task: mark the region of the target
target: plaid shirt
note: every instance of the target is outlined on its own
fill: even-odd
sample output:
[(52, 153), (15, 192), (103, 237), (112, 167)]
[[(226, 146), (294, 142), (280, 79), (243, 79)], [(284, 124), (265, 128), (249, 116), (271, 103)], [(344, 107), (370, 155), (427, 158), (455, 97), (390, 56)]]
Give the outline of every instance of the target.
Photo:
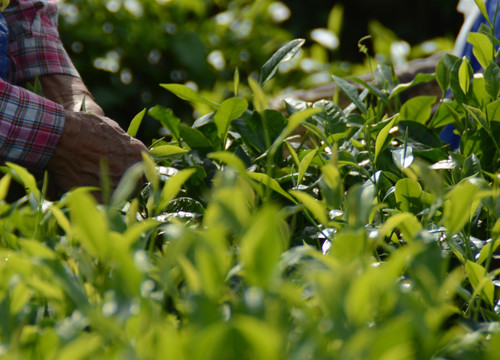
[(8, 25), (10, 34), (9, 38), (8, 55), (11, 60), (11, 70), (8, 83), (0, 79), (0, 162), (10, 161), (27, 167), (32, 170), (39, 170), (45, 168), (60, 137), (64, 123), (64, 115), (62, 106), (12, 84), (20, 84), (39, 76), (51, 74), (64, 74), (79, 76), (61, 43), (57, 29), (57, 9), (56, 0), (11, 0), (9, 5), (2, 13)]

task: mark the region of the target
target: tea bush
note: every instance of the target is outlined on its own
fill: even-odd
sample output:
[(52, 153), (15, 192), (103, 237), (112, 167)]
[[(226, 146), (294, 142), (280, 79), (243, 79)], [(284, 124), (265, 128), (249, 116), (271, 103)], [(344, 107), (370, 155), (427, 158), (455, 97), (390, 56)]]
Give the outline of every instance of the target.
[[(144, 161), (129, 170), (113, 193), (103, 178), (103, 204), (97, 204), (88, 188), (77, 188), (53, 203), (45, 199), (46, 183), (38, 183), (24, 168), (8, 163), (0, 182), (0, 353), (7, 358), (268, 359), (496, 359), (500, 350), (499, 255), (500, 237), (499, 110), (499, 68), (493, 60), (498, 56), (489, 27), (470, 38), (485, 69), (483, 76), (471, 73), (469, 60), (444, 55), (432, 76), (420, 77), (410, 84), (398, 84), (391, 68), (382, 64), (374, 69), (373, 82), (335, 76), (332, 80), (352, 103), (343, 109), (332, 100), (287, 103), (282, 111), (270, 109), (267, 89), (279, 66), (299, 51), (304, 41), (296, 38), (280, 48), (262, 67), (258, 78), (235, 73), (226, 98), (215, 99), (182, 84), (162, 82), (161, 87), (205, 112), (190, 125), (181, 121), (172, 110), (158, 105), (147, 111), (164, 129), (165, 137), (154, 140)], [(400, 105), (399, 93), (419, 82), (437, 79), (443, 93), (442, 99), (419, 96)], [(438, 139), (439, 130), (452, 123), (461, 137), (459, 151), (453, 152)], [(13, 181), (24, 186), (27, 195), (14, 202), (4, 200)], [(135, 136), (145, 116), (145, 110), (132, 119), (128, 132)], [(137, 181), (145, 175), (147, 182), (139, 196), (133, 196)], [(353, 86), (352, 81), (363, 84), (363, 92)], [(454, 100), (445, 98), (449, 87)]]
[[(306, 37), (308, 41), (294, 61), (281, 68), (288, 76), (275, 78), (267, 90), (275, 92), (287, 87), (304, 88), (330, 81), (330, 74), (345, 75), (359, 68), (366, 69), (366, 65), (342, 61), (347, 58), (338, 56), (343, 48), (358, 55), (356, 43), (366, 33), (362, 26), (351, 26), (364, 21), (358, 18), (370, 10), (365, 1), (332, 4), (328, 2), (315, 0), (313, 6), (309, 6), (305, 17), (304, 3), (297, 1), (282, 2), (269, 0), (250, 1), (246, 0), (231, 1), (213, 0), (198, 1), (158, 0), (60, 0), (60, 33), (64, 43), (87, 85), (110, 117), (117, 120), (126, 128), (132, 114), (144, 107), (162, 104), (171, 108), (187, 123), (192, 117), (192, 109), (157, 89), (159, 81), (181, 83), (198, 88), (200, 92), (219, 102), (228, 96), (234, 68), (238, 68), (243, 78), (247, 77), (262, 65), (280, 45), (298, 37)], [(435, 52), (452, 46), (453, 32), (459, 24), (460, 20), (451, 24), (448, 36), (427, 42), (427, 47), (418, 44), (443, 34), (430, 35), (419, 20), (417, 33), (421, 36), (412, 42), (409, 57), (429, 55), (421, 49), (431, 47)], [(451, 0), (434, 0), (430, 11), (441, 18), (440, 24), (449, 23), (447, 12), (456, 12)], [(378, 24), (368, 29), (377, 44), (389, 41), (400, 41), (397, 35)], [(158, 124), (147, 115), (138, 136), (148, 142), (157, 135)], [(388, 56), (388, 46), (374, 46), (380, 56)], [(386, 0), (379, 10), (389, 6)], [(353, 20), (353, 6), (356, 16)], [(442, 4), (436, 9), (435, 3)], [(415, 10), (422, 8), (420, 3)]]

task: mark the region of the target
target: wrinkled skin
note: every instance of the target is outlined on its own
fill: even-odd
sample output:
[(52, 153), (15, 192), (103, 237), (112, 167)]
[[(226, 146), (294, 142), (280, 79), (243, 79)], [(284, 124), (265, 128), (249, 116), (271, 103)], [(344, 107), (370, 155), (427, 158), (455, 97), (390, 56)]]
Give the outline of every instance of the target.
[[(90, 93), (80, 78), (66, 75), (48, 75), (40, 78), (43, 92), (45, 97), (62, 105), (65, 110), (65, 122), (62, 134), (47, 167), (49, 173), (52, 198), (55, 194), (67, 191), (78, 186), (100, 186), (100, 164), (103, 159), (109, 168), (109, 173), (112, 187), (116, 187), (122, 176), (129, 167), (142, 160), (142, 153), (148, 151), (142, 142), (130, 136), (114, 121), (104, 116), (104, 113), (100, 106), (96, 104)], [(86, 112), (80, 112), (84, 98)], [(101, 199), (100, 194), (96, 192), (97, 199)]]

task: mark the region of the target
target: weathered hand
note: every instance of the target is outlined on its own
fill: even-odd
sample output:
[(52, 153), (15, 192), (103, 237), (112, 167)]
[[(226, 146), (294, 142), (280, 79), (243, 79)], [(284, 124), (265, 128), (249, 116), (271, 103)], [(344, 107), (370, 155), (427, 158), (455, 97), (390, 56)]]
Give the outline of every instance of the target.
[(85, 102), (85, 111), (96, 115), (104, 116), (104, 112), (100, 106), (96, 103), (91, 94), (83, 82), (82, 79), (74, 76), (61, 74), (54, 74), (40, 77), (40, 81), (44, 97), (57, 103), (62, 105), (66, 111), (80, 112), (82, 109), (82, 103)]
[(113, 187), (116, 187), (121, 177), (130, 166), (142, 160), (142, 152), (148, 151), (142, 142), (130, 136), (120, 128), (118, 124), (109, 118), (92, 114), (65, 111), (66, 118), (62, 135), (48, 165), (49, 175), (60, 190), (66, 191), (78, 186), (100, 186), (100, 162), (103, 158), (108, 163), (110, 176)]

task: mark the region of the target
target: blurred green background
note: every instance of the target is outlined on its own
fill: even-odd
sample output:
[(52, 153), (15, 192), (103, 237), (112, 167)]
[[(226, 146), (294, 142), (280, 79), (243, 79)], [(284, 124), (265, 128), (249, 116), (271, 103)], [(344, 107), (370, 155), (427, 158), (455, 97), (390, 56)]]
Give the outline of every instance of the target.
[[(300, 55), (281, 69), (282, 74), (266, 86), (266, 92), (273, 94), (287, 88), (305, 88), (331, 81), (331, 73), (343, 75), (366, 70), (365, 58), (359, 53), (357, 43), (361, 37), (370, 34), (373, 38), (366, 43), (379, 62), (404, 61), (450, 48), (462, 22), (462, 16), (456, 12), (457, 0), (375, 0), (349, 0), (337, 1), (315, 0), (303, 1), (297, 0), (280, 2), (267, 0), (61, 0), (60, 5), (60, 31), (62, 39), (84, 80), (107, 114), (125, 127), (135, 114), (144, 109), (158, 104), (172, 109), (177, 116), (188, 122), (197, 116), (190, 107), (159, 87), (159, 83), (184, 83), (196, 88), (215, 101), (225, 98), (237, 67), (243, 82), (260, 68), (275, 50), (292, 38), (305, 38), (307, 42)], [(147, 143), (159, 135), (157, 122), (147, 118), (138, 137)]]

